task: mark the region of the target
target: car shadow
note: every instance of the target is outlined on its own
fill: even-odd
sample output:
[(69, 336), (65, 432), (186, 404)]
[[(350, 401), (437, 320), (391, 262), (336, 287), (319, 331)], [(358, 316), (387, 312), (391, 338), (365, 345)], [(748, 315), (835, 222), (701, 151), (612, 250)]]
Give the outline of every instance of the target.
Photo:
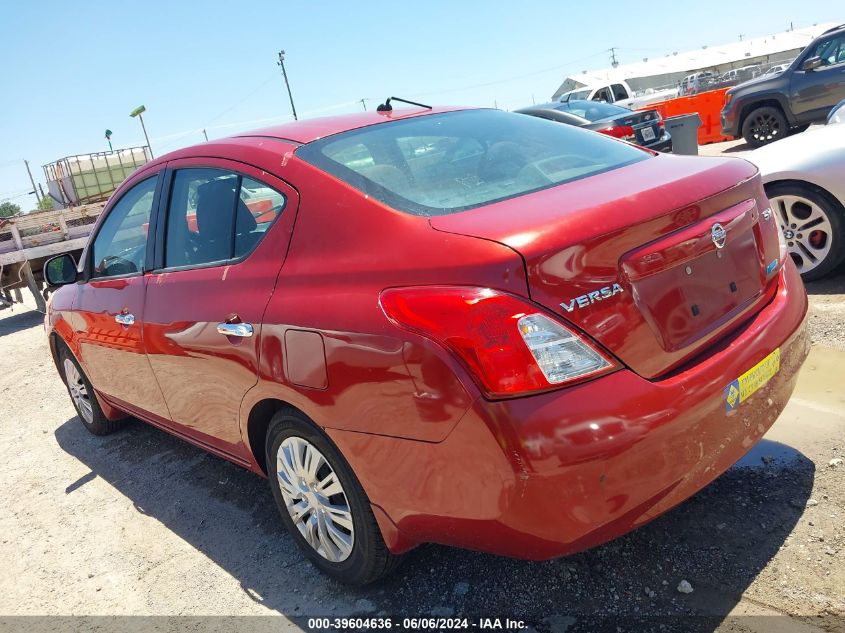
[(805, 287), (808, 294), (813, 295), (832, 295), (845, 294), (845, 261), (830, 274), (823, 278), (816, 281), (805, 282)]
[[(539, 631), (564, 630), (571, 617), (597, 631), (596, 617), (608, 622), (632, 621), (625, 630), (649, 629), (679, 617), (697, 614), (698, 620), (683, 622), (684, 630), (713, 630), (739, 601), (744, 591), (778, 551), (797, 522), (814, 483), (814, 463), (790, 447), (763, 439), (746, 458), (690, 500), (644, 527), (603, 546), (565, 558), (544, 562), (526, 562), (433, 545), (412, 550), (396, 574), (364, 589), (352, 589), (325, 578), (300, 556), (292, 539), (284, 532), (266, 481), (150, 426), (130, 419), (122, 430), (105, 438), (88, 435), (77, 418), (71, 418), (54, 432), (60, 447), (91, 470), (78, 482), (64, 482), (66, 494), (73, 494), (94, 477), (100, 477), (133, 502), (137, 512), (153, 517), (237, 579), (246, 595), (267, 608), (289, 616), (306, 628), (302, 616), (383, 615), (401, 616), (466, 615), (521, 618)], [(676, 588), (682, 579), (694, 586), (694, 594), (681, 594)]]
[(44, 315), (34, 310), (26, 310), (22, 312), (14, 313), (8, 313), (4, 310), (0, 315), (0, 337), (11, 334), (43, 324), (44, 320)]

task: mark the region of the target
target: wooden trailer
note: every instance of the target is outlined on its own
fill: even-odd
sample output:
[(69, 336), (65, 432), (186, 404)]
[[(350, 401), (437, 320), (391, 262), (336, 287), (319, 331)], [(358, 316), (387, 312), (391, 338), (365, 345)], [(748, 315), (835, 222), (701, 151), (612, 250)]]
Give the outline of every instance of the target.
[(49, 291), (43, 276), (43, 263), (52, 256), (62, 253), (70, 253), (78, 260), (96, 220), (102, 211), (105, 203), (101, 202), (64, 209), (38, 212), (9, 218), (0, 218), (0, 309), (4, 309), (22, 301), (21, 289), (27, 289), (32, 293), (38, 310), (44, 312)]

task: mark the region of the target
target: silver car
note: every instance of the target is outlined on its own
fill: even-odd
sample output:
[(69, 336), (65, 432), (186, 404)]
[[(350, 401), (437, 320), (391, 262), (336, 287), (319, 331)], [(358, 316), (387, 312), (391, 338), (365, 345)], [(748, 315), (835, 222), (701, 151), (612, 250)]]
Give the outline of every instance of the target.
[(792, 136), (753, 151), (746, 157), (759, 167), (767, 194), (781, 226), (788, 250), (805, 281), (819, 279), (834, 270), (845, 258), (845, 102), (841, 102), (829, 115), (827, 125), (813, 127), (803, 134)]

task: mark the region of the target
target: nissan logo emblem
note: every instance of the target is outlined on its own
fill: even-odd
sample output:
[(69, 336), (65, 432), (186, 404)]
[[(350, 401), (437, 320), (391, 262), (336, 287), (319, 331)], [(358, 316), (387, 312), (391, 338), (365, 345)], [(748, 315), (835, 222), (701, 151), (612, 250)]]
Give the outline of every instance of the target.
[(711, 228), (711, 238), (713, 242), (717, 249), (722, 249), (725, 245), (727, 237), (727, 233), (723, 226), (719, 223), (714, 223)]

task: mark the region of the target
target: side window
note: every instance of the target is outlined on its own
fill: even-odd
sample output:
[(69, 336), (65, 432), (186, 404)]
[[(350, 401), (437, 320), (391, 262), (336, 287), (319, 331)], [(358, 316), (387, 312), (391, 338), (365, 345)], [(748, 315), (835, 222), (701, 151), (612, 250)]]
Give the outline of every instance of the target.
[(613, 101), (609, 88), (605, 87), (598, 91), (594, 96), (592, 100), (597, 101), (604, 101), (609, 103)]
[(827, 66), (839, 63), (845, 61), (845, 35), (837, 37), (818, 43), (810, 57), (820, 57), (823, 66)]
[(286, 198), (283, 194), (260, 182), (245, 176), (242, 179), (238, 204), (239, 212), (237, 217), (234, 247), (234, 258), (239, 258), (249, 254), (286, 206)]
[(100, 228), (92, 244), (92, 278), (133, 274), (142, 272), (146, 251), (147, 236), (157, 180), (157, 176), (143, 181), (127, 191), (111, 209)]
[(629, 95), (628, 94), (626, 88), (621, 84), (613, 84), (612, 87), (614, 98), (613, 100), (616, 101), (627, 99)]
[(205, 265), (239, 258), (250, 253), (284, 208), (286, 199), (284, 195), (258, 181), (224, 170), (205, 168), (178, 169), (174, 175), (168, 209), (165, 242), (165, 268)]

